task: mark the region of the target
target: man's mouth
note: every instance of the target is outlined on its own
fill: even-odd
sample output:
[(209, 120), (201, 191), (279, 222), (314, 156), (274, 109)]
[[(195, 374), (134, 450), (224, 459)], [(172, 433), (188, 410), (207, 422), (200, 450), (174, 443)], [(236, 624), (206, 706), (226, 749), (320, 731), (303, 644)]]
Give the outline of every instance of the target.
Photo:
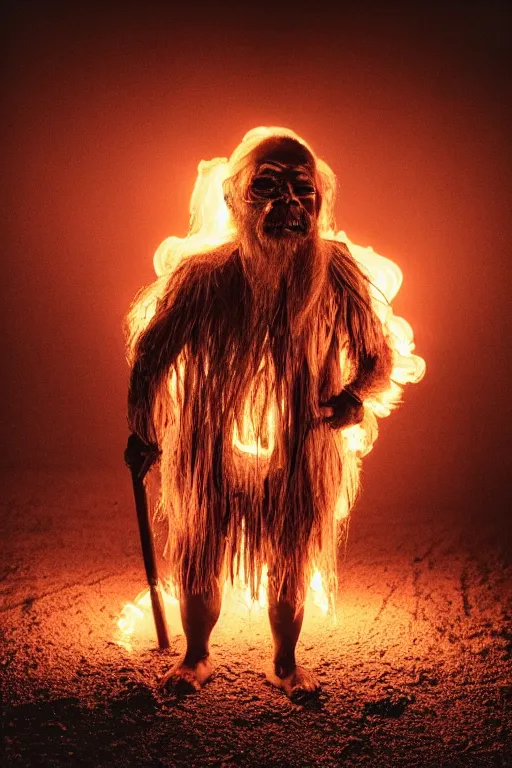
[(304, 234), (306, 231), (306, 225), (305, 218), (301, 215), (280, 214), (276, 215), (269, 214), (264, 224), (264, 232), (267, 234), (279, 235), (294, 234)]

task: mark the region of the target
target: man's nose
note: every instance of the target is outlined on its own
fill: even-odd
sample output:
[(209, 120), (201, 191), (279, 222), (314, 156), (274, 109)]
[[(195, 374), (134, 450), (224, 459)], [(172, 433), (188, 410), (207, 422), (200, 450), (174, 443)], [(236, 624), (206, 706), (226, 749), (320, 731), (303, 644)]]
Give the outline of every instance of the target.
[(283, 180), (281, 186), (279, 198), (276, 201), (278, 204), (279, 202), (288, 204), (292, 202), (298, 202), (294, 191), (291, 182)]

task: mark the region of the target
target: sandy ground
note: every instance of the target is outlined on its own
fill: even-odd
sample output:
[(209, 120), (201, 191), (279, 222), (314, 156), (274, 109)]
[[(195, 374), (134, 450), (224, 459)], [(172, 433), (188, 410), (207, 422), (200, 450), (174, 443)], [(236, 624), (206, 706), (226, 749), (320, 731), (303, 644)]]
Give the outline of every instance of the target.
[(313, 615), (306, 621), (299, 648), (300, 661), (318, 672), (323, 685), (319, 699), (299, 706), (267, 684), (262, 672), (271, 654), (270, 636), (264, 613), (246, 612), (222, 617), (212, 638), (217, 673), (201, 693), (187, 697), (161, 696), (156, 681), (183, 649), (183, 637), (174, 635), (170, 651), (158, 651), (151, 628), (134, 638), (131, 649), (120, 645), (115, 622), (125, 601), (130, 600), (145, 586), (128, 475), (27, 473), (3, 476), (3, 555), (1, 568), (2, 686), (6, 765), (11, 766), (413, 766), (512, 766), (511, 713), (512, 689), (512, 611), (510, 581), (511, 544), (499, 522), (499, 511), (484, 511), (476, 521), (444, 508), (430, 511), (355, 508), (346, 553), (341, 555), (337, 622)]

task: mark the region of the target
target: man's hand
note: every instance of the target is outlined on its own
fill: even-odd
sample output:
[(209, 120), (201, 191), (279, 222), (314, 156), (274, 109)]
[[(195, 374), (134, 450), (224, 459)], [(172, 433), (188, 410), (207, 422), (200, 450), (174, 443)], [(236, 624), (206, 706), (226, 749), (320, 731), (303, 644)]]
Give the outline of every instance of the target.
[(124, 458), (126, 465), (142, 480), (153, 464), (157, 459), (161, 453), (157, 445), (145, 443), (136, 433), (132, 433), (129, 437), (126, 449), (125, 448)]
[(331, 413), (324, 418), (324, 422), (328, 424), (334, 429), (342, 429), (360, 423), (364, 417), (364, 407), (361, 401), (346, 388), (340, 394), (332, 397), (326, 402), (319, 403), (321, 407), (330, 409)]

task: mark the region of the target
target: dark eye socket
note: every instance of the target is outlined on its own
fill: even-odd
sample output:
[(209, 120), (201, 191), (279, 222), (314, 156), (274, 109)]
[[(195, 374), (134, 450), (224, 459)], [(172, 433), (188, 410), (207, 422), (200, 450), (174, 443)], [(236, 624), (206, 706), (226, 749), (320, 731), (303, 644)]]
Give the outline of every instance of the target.
[(313, 185), (308, 182), (296, 182), (294, 185), (294, 189), (295, 193), (299, 196), (309, 196), (315, 194), (315, 189)]
[(252, 181), (251, 186), (253, 191), (263, 193), (270, 193), (275, 191), (277, 187), (277, 184), (274, 178), (269, 177), (265, 177), (257, 177)]

